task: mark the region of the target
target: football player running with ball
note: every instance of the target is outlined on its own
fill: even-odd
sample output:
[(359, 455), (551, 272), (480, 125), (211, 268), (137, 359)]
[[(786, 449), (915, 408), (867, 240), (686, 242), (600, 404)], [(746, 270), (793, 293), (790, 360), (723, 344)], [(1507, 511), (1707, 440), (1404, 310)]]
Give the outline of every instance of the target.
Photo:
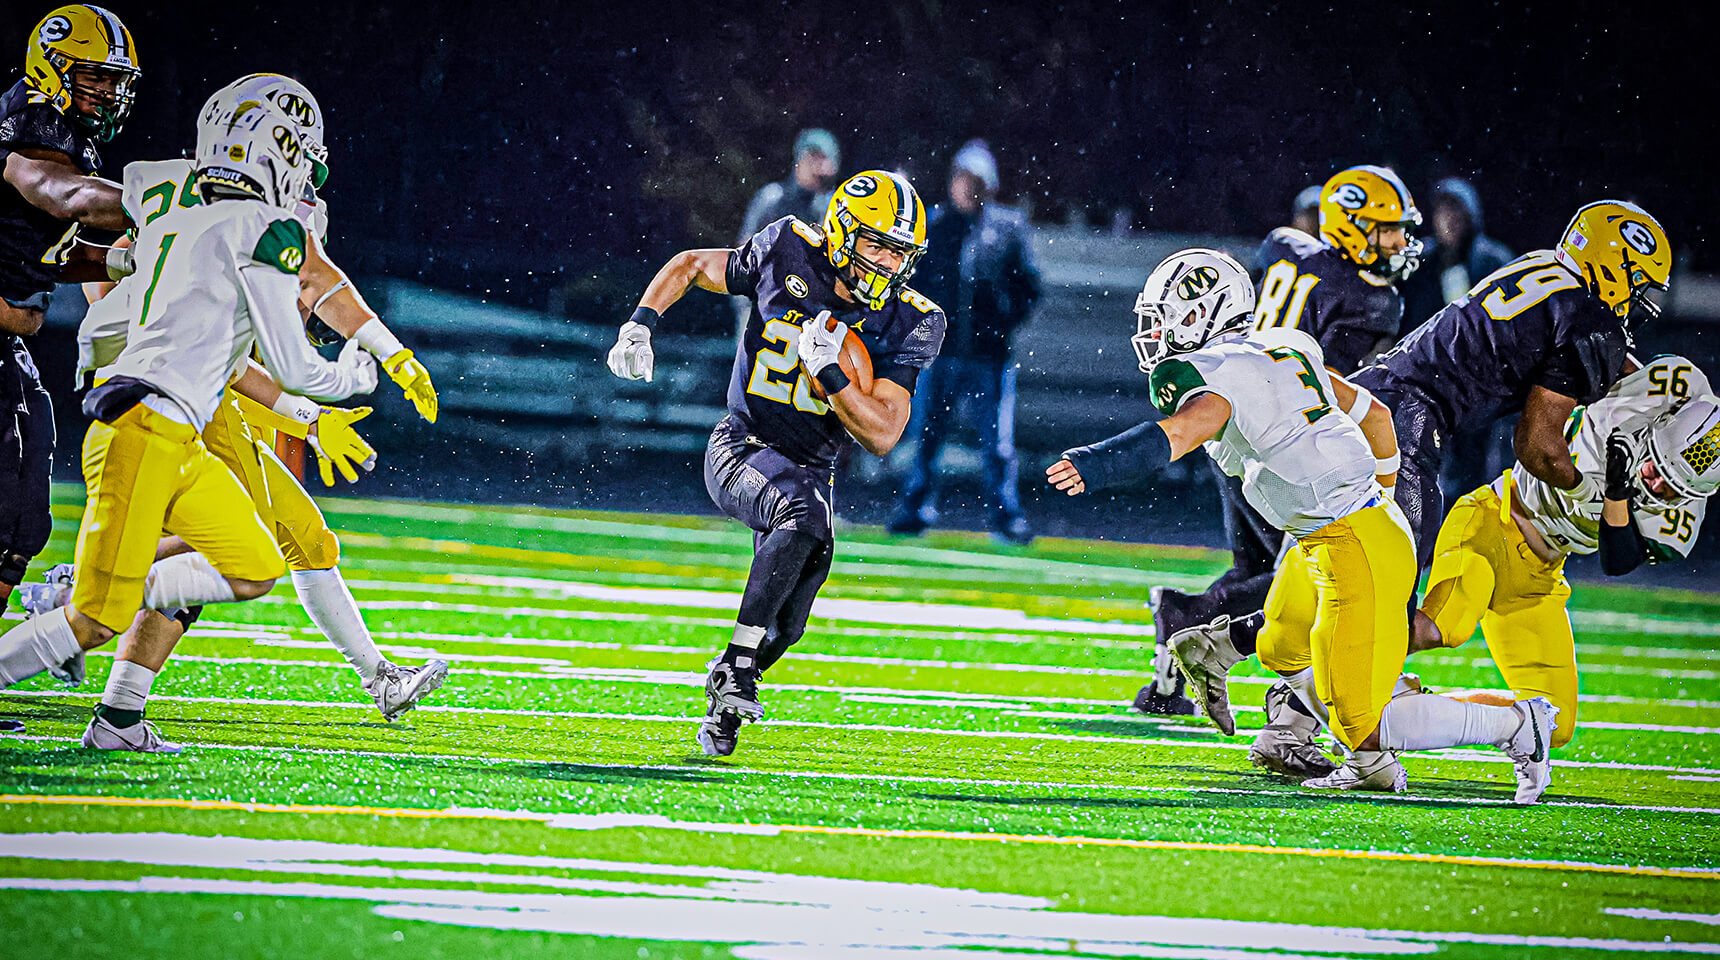
[[(1396, 285), (1416, 270), (1422, 245), (1412, 234), (1422, 219), (1408, 188), (1391, 169), (1366, 164), (1338, 171), (1319, 189), (1317, 237), (1287, 226), (1274, 230), (1263, 243), (1257, 257), (1264, 270), (1256, 289), (1255, 328), (1298, 328), (1319, 343), (1328, 367), (1346, 377), (1376, 359), (1396, 341), (1405, 307)], [(1194, 706), (1183, 694), (1184, 683), (1168, 645), (1171, 636), (1219, 616), (1242, 617), (1261, 610), (1285, 536), (1245, 502), (1240, 481), (1212, 462), (1223, 501), (1225, 529), (1234, 559), (1232, 569), (1194, 596), (1165, 586), (1153, 587), (1149, 594), (1157, 636), (1154, 664), (1155, 680), (1142, 689), (1135, 702), (1142, 712), (1173, 715), (1194, 713)], [(1268, 699), (1269, 707), (1294, 702), (1285, 689)], [(1330, 772), (1329, 763), (1312, 773)], [(1269, 729), (1277, 718), (1268, 716)]]
[[(821, 230), (789, 216), (768, 225), (736, 249), (694, 249), (677, 254), (656, 274), (608, 356), (609, 369), (620, 378), (651, 380), (653, 371), (652, 331), (662, 314), (692, 288), (748, 297), (753, 304), (738, 350), (727, 395), (728, 413), (711, 434), (703, 464), (707, 491), (721, 511), (755, 531), (755, 552), (730, 644), (711, 663), (706, 683), (708, 711), (696, 737), (705, 754), (732, 755), (743, 721), (763, 718), (759, 677), (802, 637), (815, 595), (827, 577), (833, 556), (833, 486), (836, 457), (849, 436), (879, 457), (894, 448), (908, 420), (917, 377), (935, 360), (947, 325), (941, 308), (905, 285), (925, 247), (926, 211), (914, 189), (899, 175), (873, 169), (846, 180), (830, 200)], [(859, 367), (852, 377), (839, 360), (852, 350), (851, 335), (861, 339), (872, 365), (870, 384)]]
[[(1200, 445), (1231, 475), (1242, 477), (1245, 498), (1270, 522), (1295, 538), (1270, 587), (1258, 646), (1263, 665), (1280, 673), (1351, 754), (1347, 763), (1327, 777), (1305, 783), (1312, 788), (1404, 790), (1407, 777), (1394, 752), (1392, 713), (1408, 697), (1393, 699), (1410, 637), (1405, 611), (1418, 574), (1409, 526), (1384, 489), (1395, 482), (1396, 441), (1389, 411), (1367, 393), (1327, 370), (1319, 345), (1306, 334), (1288, 327), (1251, 331), (1255, 294), (1243, 268), (1222, 252), (1195, 248), (1173, 255), (1153, 270), (1136, 304), (1140, 330), (1133, 339), (1156, 406), (1167, 416), (1096, 444), (1070, 450), (1046, 471), (1051, 484), (1071, 495), (1146, 478)], [(1490, 743), (1545, 774), (1548, 703), (1540, 698), (1515, 708), (1438, 699), (1465, 718), (1473, 712), (1490, 722), (1465, 725), (1444, 746)], [(1226, 704), (1208, 704), (1213, 719), (1229, 733), (1235, 729)]]
[[(287, 569), (282, 554), (235, 475), (203, 444), (198, 432), (214, 417), (224, 387), (255, 349), (281, 388), (321, 400), (336, 400), (375, 388), (376, 364), (364, 353), (338, 364), (326, 362), (310, 349), (298, 311), (298, 273), (305, 260), (305, 228), (292, 212), (311, 175), (311, 162), (291, 120), (273, 105), (254, 101), (199, 123), (196, 188), (204, 202), (163, 216), (142, 227), (138, 236), (139, 323), (102, 382), (86, 395), (84, 409), (94, 420), (84, 440), (82, 462), (88, 497), (76, 544), (76, 581), (69, 604), (31, 618), (0, 637), (0, 689), (102, 645), (129, 626), (140, 608), (171, 611), (207, 603), (253, 599), (266, 593)], [(155, 562), (162, 531), (181, 537), (195, 551)]]

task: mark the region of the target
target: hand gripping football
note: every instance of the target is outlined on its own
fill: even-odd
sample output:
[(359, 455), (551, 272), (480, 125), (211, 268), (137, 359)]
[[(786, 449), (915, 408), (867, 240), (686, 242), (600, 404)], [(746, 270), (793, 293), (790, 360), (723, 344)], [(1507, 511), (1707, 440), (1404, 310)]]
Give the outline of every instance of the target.
[[(869, 352), (858, 334), (850, 327), (844, 340), (838, 359), (839, 366), (852, 382), (858, 385), (861, 391), (869, 395), (873, 389), (874, 377), (873, 367)], [(822, 401), (827, 399), (822, 384), (808, 373), (809, 388), (816, 398)], [(833, 329), (838, 321), (833, 317), (826, 321), (826, 329)]]

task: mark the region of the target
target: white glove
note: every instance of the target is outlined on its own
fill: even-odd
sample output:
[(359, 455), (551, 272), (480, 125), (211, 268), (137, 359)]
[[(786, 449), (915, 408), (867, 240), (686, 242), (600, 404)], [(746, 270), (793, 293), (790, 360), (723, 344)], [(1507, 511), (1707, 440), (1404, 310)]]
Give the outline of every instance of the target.
[(377, 386), (379, 377), (375, 358), (359, 344), (357, 338), (351, 338), (345, 342), (335, 362), (335, 366), (341, 369), (355, 386), (349, 395), (372, 393)]
[(651, 344), (650, 328), (630, 320), (620, 327), (618, 339), (607, 355), (607, 366), (614, 375), (623, 379), (653, 381), (654, 356)]
[(826, 367), (837, 362), (848, 329), (845, 323), (838, 322), (833, 330), (827, 330), (826, 325), (831, 313), (827, 310), (819, 313), (817, 317), (803, 324), (798, 343), (799, 358), (810, 376), (815, 377)]

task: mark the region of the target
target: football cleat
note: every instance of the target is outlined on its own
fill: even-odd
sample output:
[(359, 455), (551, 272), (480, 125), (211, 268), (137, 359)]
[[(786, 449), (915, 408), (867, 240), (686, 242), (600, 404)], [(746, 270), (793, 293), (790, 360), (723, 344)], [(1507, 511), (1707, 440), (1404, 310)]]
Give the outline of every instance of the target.
[(1362, 790), (1397, 793), (1403, 793), (1407, 788), (1407, 772), (1391, 751), (1356, 751), (1344, 764), (1326, 776), (1306, 780), (1301, 784), (1305, 789), (1326, 790)]
[(1176, 660), (1196, 700), (1224, 734), (1233, 736), (1236, 731), (1235, 719), (1230, 707), (1226, 677), (1231, 668), (1245, 658), (1235, 648), (1229, 637), (1230, 619), (1228, 615), (1220, 615), (1209, 623), (1190, 627), (1170, 636), (1165, 645)]
[(764, 708), (758, 699), (757, 687), (759, 672), (756, 667), (742, 668), (726, 661), (720, 655), (710, 663), (705, 687), (711, 711), (735, 714), (739, 719), (758, 720), (764, 716)]
[(400, 666), (384, 660), (375, 677), (363, 686), (375, 701), (385, 720), (392, 722), (415, 707), (420, 700), (442, 685), (448, 673), (448, 663), (439, 659), (434, 659), (419, 667)]
[(1555, 727), (1555, 718), (1560, 711), (1547, 697), (1535, 697), (1517, 702), (1516, 707), (1524, 718), (1517, 732), (1501, 748), (1514, 762), (1517, 782), (1514, 803), (1526, 805), (1536, 803), (1551, 783), (1550, 741)]
[(1269, 687), (1264, 699), (1267, 723), (1249, 749), (1249, 758), (1254, 765), (1293, 779), (1325, 776), (1334, 772), (1338, 767), (1321, 752), (1315, 741), (1321, 727), (1316, 719), (1291, 706), (1295, 693), (1288, 683), (1278, 682)]
[(184, 749), (181, 745), (164, 740), (149, 721), (143, 720), (129, 727), (116, 727), (100, 715), (92, 717), (83, 735), (82, 742), (86, 748), (114, 751), (126, 751), (146, 753), (179, 753)]
[(1152, 612), (1156, 638), (1153, 662), (1155, 681), (1141, 688), (1134, 702), (1134, 709), (1145, 714), (1172, 716), (1190, 716), (1196, 713), (1194, 702), (1184, 694), (1186, 683), (1169, 650), (1167, 641), (1170, 636), (1189, 625), (1190, 618), (1181, 608), (1181, 604), (1190, 598), (1180, 592), (1160, 585), (1149, 590), (1149, 607)]
[(738, 735), (743, 722), (737, 714), (723, 711), (712, 705), (700, 726), (696, 736), (697, 742), (707, 756), (729, 756), (734, 752), (738, 744)]

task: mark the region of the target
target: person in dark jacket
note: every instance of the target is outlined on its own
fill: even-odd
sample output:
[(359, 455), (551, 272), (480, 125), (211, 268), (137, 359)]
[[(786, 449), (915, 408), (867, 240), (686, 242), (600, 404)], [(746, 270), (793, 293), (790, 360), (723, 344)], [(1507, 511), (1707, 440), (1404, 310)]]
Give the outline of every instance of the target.
[(1014, 447), (1016, 368), (1009, 358), (1012, 333), (1025, 320), (1040, 295), (1040, 276), (1031, 251), (1029, 226), (1022, 212), (993, 202), (999, 184), (997, 163), (984, 141), (974, 140), (959, 150), (952, 164), (948, 202), (935, 206), (928, 216), (928, 250), (918, 274), (920, 290), (947, 310), (948, 330), (941, 354), (923, 379), (917, 402), (922, 404), (919, 446), (901, 502), (888, 527), (893, 534), (918, 535), (935, 522), (938, 479), (934, 467), (947, 433), (964, 407), (966, 420), (976, 431), (986, 466), (990, 527), (995, 536), (1017, 543), (1028, 543), (1033, 535), (1019, 505), (1017, 456)]
[[(1402, 332), (1407, 333), (1511, 260), (1514, 254), (1500, 242), (1485, 234), (1482, 207), (1478, 193), (1468, 181), (1454, 177), (1439, 181), (1435, 186), (1431, 212), (1432, 239), (1425, 241), (1421, 269), (1404, 284), (1406, 307)], [(1512, 461), (1511, 442), (1513, 420), (1480, 427), (1455, 437), (1439, 483), (1447, 503), (1498, 475)]]
[(792, 173), (787, 179), (767, 184), (758, 191), (749, 203), (737, 240), (737, 246), (749, 239), (766, 225), (792, 214), (811, 226), (819, 224), (831, 197), (831, 192), (840, 164), (840, 150), (837, 140), (828, 130), (807, 127), (798, 134), (794, 143)]

